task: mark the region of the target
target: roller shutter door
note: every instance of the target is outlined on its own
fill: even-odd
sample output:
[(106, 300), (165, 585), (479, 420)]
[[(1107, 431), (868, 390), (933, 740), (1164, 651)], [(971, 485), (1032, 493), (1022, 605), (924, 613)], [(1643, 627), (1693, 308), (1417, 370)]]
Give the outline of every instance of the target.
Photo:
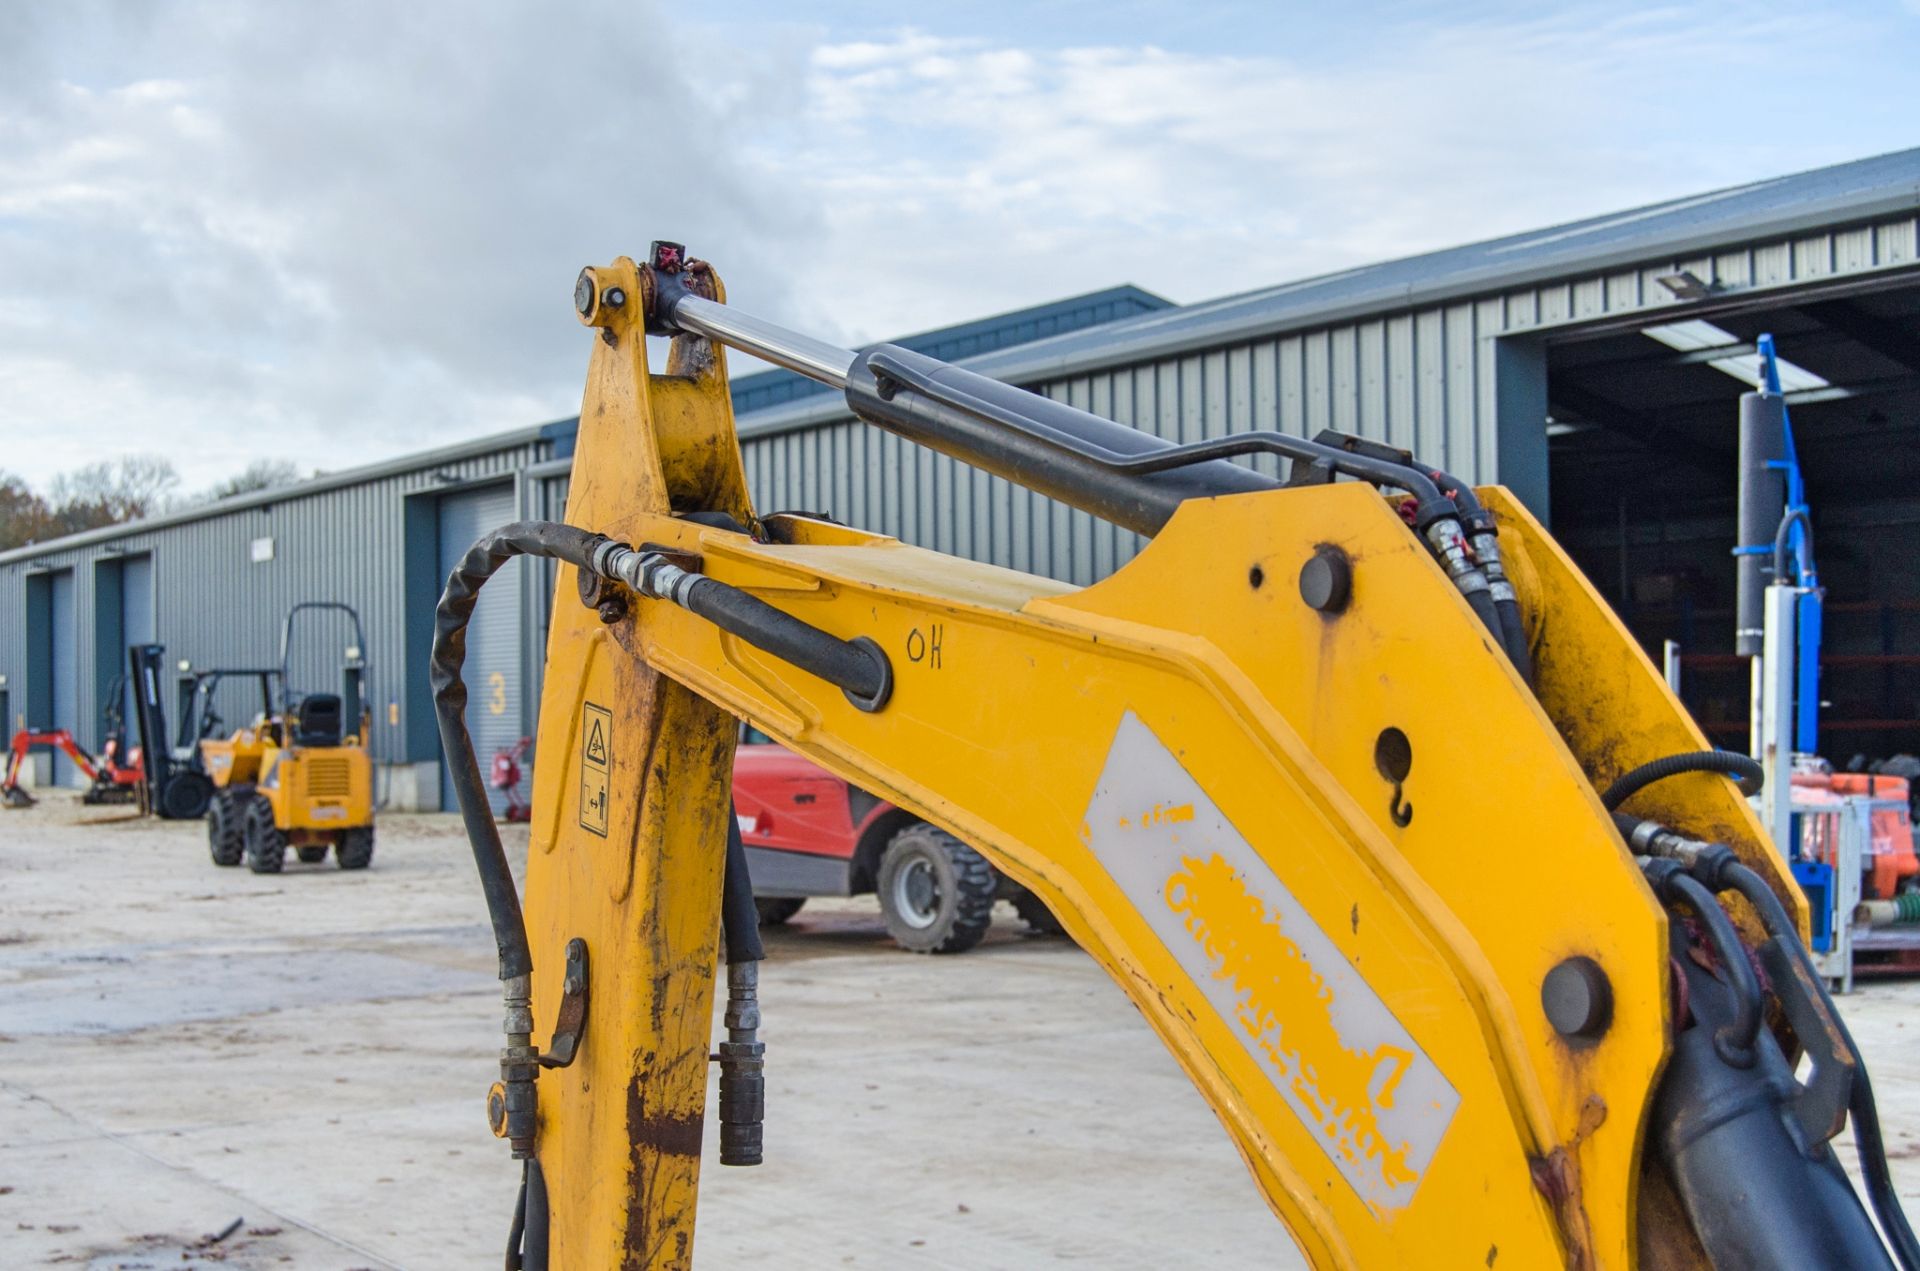
[[(127, 558), (122, 565), (122, 585), (121, 646), (115, 653), (120, 672), (127, 670), (127, 646), (156, 642), (152, 556), (142, 555)], [(122, 688), (120, 708), (128, 746), (138, 746), (138, 730), (133, 713), (133, 696), (130, 684)]]
[[(466, 719), (481, 772), (486, 775), (497, 750), (513, 746), (522, 735), (523, 711), (521, 604), (519, 590), (523, 561), (511, 561), (491, 578), (481, 592), (467, 631), (467, 654), (463, 675), (469, 696)], [(438, 530), (441, 577), (446, 576), (479, 536), (516, 520), (512, 485), (506, 484), (441, 497)], [(442, 766), (441, 807), (452, 812), (458, 807), (444, 762)], [(488, 789), (496, 813), (504, 810), (504, 800)]]
[[(52, 667), (51, 696), (52, 718), (45, 726), (69, 729), (78, 738), (82, 736), (77, 717), (79, 681), (74, 576), (73, 570), (63, 570), (53, 574), (50, 580), (51, 659)], [(56, 752), (53, 761), (53, 782), (57, 785), (84, 785), (84, 778), (66, 756)]]

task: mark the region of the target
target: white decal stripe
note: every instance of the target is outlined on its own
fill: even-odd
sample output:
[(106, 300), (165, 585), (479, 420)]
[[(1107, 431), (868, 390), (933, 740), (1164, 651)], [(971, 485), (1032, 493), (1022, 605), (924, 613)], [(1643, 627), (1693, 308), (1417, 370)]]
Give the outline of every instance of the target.
[(1459, 1105), (1459, 1094), (1320, 925), (1313, 919), (1149, 727), (1129, 711), (1120, 724), (1086, 816), (1091, 850), (1234, 1034), (1349, 1184), (1371, 1204), (1394, 1210), (1410, 1203)]

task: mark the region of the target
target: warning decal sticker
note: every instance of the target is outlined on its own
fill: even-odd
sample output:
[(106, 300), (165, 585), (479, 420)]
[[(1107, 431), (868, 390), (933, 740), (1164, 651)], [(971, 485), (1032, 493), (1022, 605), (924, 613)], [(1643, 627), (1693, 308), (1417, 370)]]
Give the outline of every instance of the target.
[(611, 713), (606, 708), (586, 701), (583, 706), (579, 811), (579, 824), (586, 830), (604, 838), (608, 832), (609, 770), (611, 731)]

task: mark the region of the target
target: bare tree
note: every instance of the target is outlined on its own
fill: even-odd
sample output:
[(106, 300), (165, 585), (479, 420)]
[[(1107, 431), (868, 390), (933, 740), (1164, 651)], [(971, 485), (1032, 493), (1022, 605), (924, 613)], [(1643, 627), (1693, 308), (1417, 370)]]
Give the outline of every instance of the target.
[(238, 474), (210, 487), (194, 501), (214, 501), (243, 494), (285, 486), (302, 479), (299, 467), (291, 461), (275, 459), (260, 459), (252, 462)]
[(169, 494), (179, 486), (179, 476), (170, 460), (158, 455), (144, 454), (97, 462), (55, 477), (48, 490), (58, 531), (70, 533), (133, 520), (165, 510)]

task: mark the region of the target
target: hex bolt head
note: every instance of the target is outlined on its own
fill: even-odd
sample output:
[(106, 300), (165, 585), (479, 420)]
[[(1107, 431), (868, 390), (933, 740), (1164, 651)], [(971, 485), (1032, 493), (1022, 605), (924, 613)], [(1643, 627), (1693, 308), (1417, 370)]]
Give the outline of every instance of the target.
[(588, 316), (593, 310), (596, 298), (596, 288), (588, 271), (583, 269), (578, 277), (574, 291), (574, 301), (577, 313), (583, 318)]
[(1597, 962), (1585, 955), (1564, 959), (1550, 970), (1543, 981), (1541, 993), (1542, 1006), (1549, 1021), (1558, 1033), (1571, 1041), (1590, 1042), (1600, 1039), (1610, 1025), (1613, 1005), (1610, 981)]
[(1335, 546), (1322, 545), (1302, 567), (1299, 578), (1299, 586), (1302, 599), (1310, 608), (1325, 614), (1339, 614), (1346, 609), (1351, 599), (1352, 581), (1352, 567), (1350, 559), (1343, 550)]

